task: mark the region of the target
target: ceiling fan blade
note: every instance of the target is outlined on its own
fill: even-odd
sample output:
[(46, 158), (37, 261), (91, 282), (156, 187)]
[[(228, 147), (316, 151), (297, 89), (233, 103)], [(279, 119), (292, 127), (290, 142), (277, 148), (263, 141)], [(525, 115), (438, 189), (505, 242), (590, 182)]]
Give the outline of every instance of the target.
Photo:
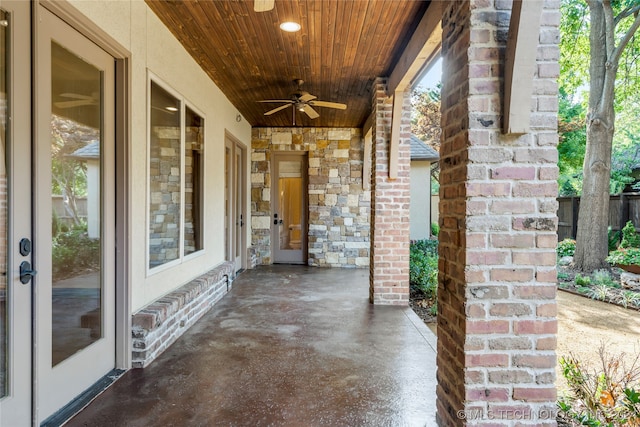
[(273, 9), (275, 0), (254, 0), (254, 11), (257, 12), (264, 12)]
[(284, 105), (283, 105), (271, 110), (264, 113), (265, 116), (271, 115), (284, 109), (290, 106), (292, 104), (286, 104)]
[(69, 101), (54, 102), (54, 106), (61, 109), (77, 107), (83, 106), (96, 105), (96, 102), (90, 99), (81, 99), (77, 100)]
[(322, 107), (334, 108), (336, 109), (345, 110), (348, 106), (345, 104), (332, 102), (322, 101), (312, 101), (309, 103), (313, 106)]
[(303, 93), (299, 98), (300, 101), (304, 102), (308, 102), (317, 98), (317, 97), (308, 93)]
[(319, 114), (308, 104), (304, 104), (303, 109), (304, 112), (312, 119), (318, 118), (319, 116)]
[(279, 100), (273, 99), (271, 100), (261, 100), (256, 102), (269, 103), (286, 103), (291, 104), (295, 102), (291, 100)]

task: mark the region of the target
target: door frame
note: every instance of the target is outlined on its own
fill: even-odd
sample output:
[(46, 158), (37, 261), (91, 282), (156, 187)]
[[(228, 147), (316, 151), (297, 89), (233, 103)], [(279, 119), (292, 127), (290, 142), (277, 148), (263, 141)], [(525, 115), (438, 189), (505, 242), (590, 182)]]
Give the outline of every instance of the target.
[[(235, 271), (236, 273), (247, 268), (247, 231), (248, 227), (247, 210), (247, 176), (246, 172), (247, 164), (247, 146), (241, 142), (227, 130), (225, 130), (225, 169), (224, 173), (225, 185), (229, 192), (225, 191), (225, 209), (229, 209), (231, 215), (225, 215), (226, 221), (225, 227), (226, 251), (225, 258), (229, 261), (236, 262)], [(238, 155), (240, 158), (241, 171), (236, 168)], [(238, 260), (233, 253), (240, 253), (240, 259)], [(230, 161), (227, 161), (227, 150), (229, 150), (230, 156)], [(240, 220), (242, 223), (238, 229), (237, 225)], [(240, 248), (236, 247), (240, 239)], [(238, 177), (237, 183), (233, 178)], [(240, 206), (238, 210), (238, 203)]]
[[(309, 178), (308, 169), (309, 153), (306, 151), (272, 151), (270, 160), (271, 174), (271, 205), (270, 220), (271, 228), (270, 232), (271, 242), (271, 262), (275, 264), (281, 263), (286, 264), (307, 264), (309, 251), (308, 246), (309, 210)], [(289, 157), (292, 158), (299, 158), (302, 162), (302, 190), (303, 201), (302, 212), (303, 224), (301, 224), (301, 260), (293, 260), (285, 255), (282, 259), (277, 259), (276, 254), (276, 245), (280, 238), (280, 225), (274, 224), (275, 220), (274, 214), (279, 210), (278, 201), (279, 195), (277, 159)], [(289, 255), (294, 251), (291, 249)]]

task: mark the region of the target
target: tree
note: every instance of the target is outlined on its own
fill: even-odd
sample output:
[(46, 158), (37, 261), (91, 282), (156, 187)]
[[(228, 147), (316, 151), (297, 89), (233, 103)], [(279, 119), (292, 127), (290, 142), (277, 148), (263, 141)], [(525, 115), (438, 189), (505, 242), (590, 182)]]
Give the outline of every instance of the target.
[[(441, 120), (440, 103), (441, 83), (435, 88), (424, 89), (419, 87), (411, 92), (412, 109), (411, 132), (429, 146), (439, 153), (441, 138)], [(439, 179), (439, 163), (435, 163), (431, 168), (432, 188), (433, 191), (433, 184), (438, 185)]]
[(586, 124), (586, 148), (583, 169), (583, 186), (574, 259), (575, 266), (582, 271), (590, 271), (604, 266), (608, 250), (607, 235), (611, 162), (615, 119), (615, 102), (616, 82), (621, 56), (640, 25), (640, 2), (636, 0), (585, 0), (589, 10), (588, 21), (583, 20), (589, 27), (589, 95)]
[(87, 197), (87, 187), (86, 164), (73, 156), (74, 152), (93, 141), (99, 140), (99, 130), (57, 115), (52, 115), (51, 124), (51, 142), (52, 194), (63, 196), (63, 205), (66, 215), (76, 226), (83, 222), (78, 214), (77, 201), (79, 197)]
[(413, 134), (426, 143), (438, 153), (440, 147), (441, 125), (440, 98), (440, 84), (437, 88), (431, 89), (425, 89), (419, 88), (412, 91), (412, 113), (411, 130)]
[(558, 181), (560, 196), (575, 196), (580, 194), (582, 189), (582, 167), (584, 160), (586, 136), (585, 125), (585, 110), (582, 104), (574, 102), (561, 86), (559, 94), (558, 129), (559, 137), (558, 151), (559, 157), (558, 163), (559, 169), (559, 176)]

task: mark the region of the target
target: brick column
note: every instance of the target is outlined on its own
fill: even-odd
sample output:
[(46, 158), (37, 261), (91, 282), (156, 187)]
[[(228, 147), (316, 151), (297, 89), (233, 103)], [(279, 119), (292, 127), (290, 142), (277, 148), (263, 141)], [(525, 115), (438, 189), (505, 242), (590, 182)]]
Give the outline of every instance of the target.
[(557, 99), (559, 2), (547, 0), (543, 12), (531, 110), (531, 133), (519, 136), (501, 135), (501, 110), (505, 44), (507, 39), (511, 2), (496, 0), (466, 0), (446, 3), (443, 19), (443, 71), (442, 114), (443, 136), (440, 154), (440, 252), (438, 300), (437, 415), (439, 426), (555, 426), (555, 420), (556, 273), (555, 266), (557, 191)]
[(403, 109), (401, 125), (397, 179), (389, 180), (389, 149), (391, 130), (393, 99), (386, 96), (386, 80), (379, 79), (374, 83), (373, 98), (373, 108), (374, 120), (372, 140), (371, 224), (370, 301), (375, 304), (407, 305), (409, 296), (409, 214), (410, 192), (410, 124), (411, 107), (409, 93), (403, 100)]

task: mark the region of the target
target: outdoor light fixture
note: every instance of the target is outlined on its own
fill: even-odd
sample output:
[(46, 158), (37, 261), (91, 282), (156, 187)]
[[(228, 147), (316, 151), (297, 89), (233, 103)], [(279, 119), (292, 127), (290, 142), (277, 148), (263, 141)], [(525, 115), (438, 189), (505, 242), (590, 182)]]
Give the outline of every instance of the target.
[(280, 24), (280, 28), (284, 31), (289, 32), (296, 32), (300, 30), (301, 29), (301, 25), (297, 23), (292, 21), (287, 21), (289, 22), (284, 22)]

